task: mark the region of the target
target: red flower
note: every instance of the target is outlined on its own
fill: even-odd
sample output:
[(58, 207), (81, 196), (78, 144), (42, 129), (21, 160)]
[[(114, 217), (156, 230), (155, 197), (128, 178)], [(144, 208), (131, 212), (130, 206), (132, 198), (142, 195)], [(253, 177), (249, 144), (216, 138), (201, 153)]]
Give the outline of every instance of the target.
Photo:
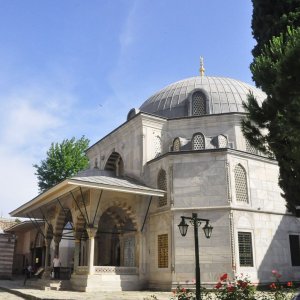
[(242, 280), (238, 280), (237, 283), (237, 285), (244, 289), (245, 288), (249, 285), (248, 284), (247, 282)]
[(229, 274), (225, 273), (220, 277), (220, 281), (223, 281), (227, 280), (228, 276), (228, 275)]
[(182, 288), (182, 292), (186, 292), (186, 289), (184, 288)]
[(227, 288), (228, 293), (229, 292), (233, 292), (234, 290), (234, 286), (232, 285), (228, 285)]
[(277, 287), (275, 283), (272, 283), (270, 286), (271, 289), (276, 289)]
[(293, 285), (293, 282), (289, 281), (288, 283), (287, 281), (287, 286), (290, 287), (294, 286)]
[(222, 283), (220, 282), (218, 282), (215, 287), (215, 288), (220, 289), (218, 288), (222, 287)]

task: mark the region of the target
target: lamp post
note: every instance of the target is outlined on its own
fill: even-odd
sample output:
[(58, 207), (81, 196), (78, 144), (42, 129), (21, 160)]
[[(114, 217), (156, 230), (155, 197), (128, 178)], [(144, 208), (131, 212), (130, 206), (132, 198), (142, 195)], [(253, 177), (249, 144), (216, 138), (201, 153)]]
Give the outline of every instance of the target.
[(197, 213), (192, 213), (192, 217), (189, 217), (181, 216), (181, 221), (179, 225), (178, 225), (181, 235), (184, 236), (188, 233), (187, 232), (189, 226), (186, 222), (186, 220), (190, 220), (191, 225), (194, 227), (194, 232), (195, 254), (195, 259), (196, 287), (196, 300), (202, 300), (201, 296), (200, 285), (201, 287), (200, 274), (199, 253), (198, 229), (198, 226), (200, 226), (202, 222), (206, 222), (204, 227), (203, 228), (204, 233), (206, 237), (206, 238), (210, 238), (212, 233), (213, 228), (209, 223), (210, 220), (206, 219), (198, 218), (198, 217)]

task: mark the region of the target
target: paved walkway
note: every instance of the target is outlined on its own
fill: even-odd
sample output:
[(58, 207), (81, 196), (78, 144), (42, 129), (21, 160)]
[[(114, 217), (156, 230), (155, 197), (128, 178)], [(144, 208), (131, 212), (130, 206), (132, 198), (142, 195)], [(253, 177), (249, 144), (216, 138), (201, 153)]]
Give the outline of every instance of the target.
[[(16, 295), (22, 298), (6, 298), (9, 299), (19, 299), (42, 300), (53, 300), (51, 299), (62, 300), (153, 300), (156, 298), (151, 298), (151, 295), (155, 295), (158, 300), (170, 300), (172, 293), (170, 292), (161, 292), (145, 291), (135, 292), (131, 291), (125, 292), (77, 292), (71, 291), (41, 290), (35, 289), (31, 287), (24, 286), (23, 279), (14, 279), (12, 280), (0, 280), (0, 289)], [(5, 298), (1, 298), (1, 292), (0, 294), (0, 299), (7, 299)]]

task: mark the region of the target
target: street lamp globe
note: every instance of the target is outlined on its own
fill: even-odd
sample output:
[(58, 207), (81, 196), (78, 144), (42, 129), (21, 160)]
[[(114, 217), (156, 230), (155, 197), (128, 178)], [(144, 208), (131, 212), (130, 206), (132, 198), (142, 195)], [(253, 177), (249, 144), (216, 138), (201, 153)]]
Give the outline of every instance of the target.
[(181, 221), (179, 225), (178, 224), (179, 230), (182, 236), (186, 236), (189, 225), (186, 223), (184, 217), (181, 217)]
[(212, 233), (213, 227), (210, 225), (209, 224), (207, 221), (206, 224), (203, 228), (204, 233), (206, 237), (206, 238), (210, 238)]

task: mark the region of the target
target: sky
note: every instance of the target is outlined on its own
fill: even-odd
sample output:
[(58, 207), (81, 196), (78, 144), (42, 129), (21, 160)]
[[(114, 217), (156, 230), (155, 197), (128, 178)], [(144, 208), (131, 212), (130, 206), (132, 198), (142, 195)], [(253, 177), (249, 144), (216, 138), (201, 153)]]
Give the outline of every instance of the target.
[(87, 137), (92, 145), (126, 120), (127, 114), (131, 108), (137, 108), (155, 92), (176, 81), (198, 75), (200, 55), (204, 57), (205, 74), (209, 76), (221, 76), (234, 78), (252, 84), (251, 73), (248, 67), (252, 60), (251, 51), (255, 43), (251, 33), (252, 4), (250, 0), (184, 0), (88, 0), (0, 0), (0, 175), (1, 194), (0, 216), (8, 217), (10, 212), (38, 195), (37, 179), (33, 165), (46, 158), (46, 153), (52, 142), (60, 142), (64, 139)]

